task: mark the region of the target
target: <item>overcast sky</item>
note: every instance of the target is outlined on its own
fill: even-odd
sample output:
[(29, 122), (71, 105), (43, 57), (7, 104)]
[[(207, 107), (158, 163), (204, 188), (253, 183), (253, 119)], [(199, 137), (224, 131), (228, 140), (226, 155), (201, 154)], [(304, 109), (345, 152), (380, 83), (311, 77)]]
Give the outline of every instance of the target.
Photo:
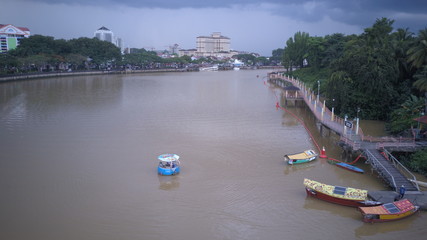
[(231, 48), (240, 51), (256, 52), (264, 56), (270, 56), (273, 49), (284, 48), (286, 41), (298, 31), (304, 31), (313, 36), (323, 36), (334, 33), (359, 34), (366, 28), (372, 26), (376, 19), (384, 17), (395, 20), (394, 28), (406, 28), (415, 33), (427, 27), (427, 0), (237, 0), (65, 0), (2, 0), (0, 11), (0, 24), (11, 24), (21, 27), (28, 27), (32, 33), (66, 39), (94, 36), (94, 31), (103, 26), (109, 28), (115, 35), (123, 39), (126, 47), (162, 50), (173, 44), (178, 44), (181, 49), (196, 48), (196, 37), (209, 35), (213, 32), (220, 32), (231, 39)]

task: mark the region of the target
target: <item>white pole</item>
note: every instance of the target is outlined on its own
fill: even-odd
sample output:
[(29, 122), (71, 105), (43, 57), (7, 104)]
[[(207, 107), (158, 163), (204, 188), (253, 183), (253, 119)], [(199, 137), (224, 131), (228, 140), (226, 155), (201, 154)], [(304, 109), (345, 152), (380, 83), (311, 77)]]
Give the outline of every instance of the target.
[(359, 127), (359, 118), (357, 118), (356, 121), (356, 135), (358, 135)]
[(345, 115), (344, 124), (344, 130), (343, 134), (346, 135), (346, 127), (347, 115)]
[(325, 101), (324, 99), (322, 110), (321, 117), (322, 122), (323, 120), (323, 119), (325, 108)]

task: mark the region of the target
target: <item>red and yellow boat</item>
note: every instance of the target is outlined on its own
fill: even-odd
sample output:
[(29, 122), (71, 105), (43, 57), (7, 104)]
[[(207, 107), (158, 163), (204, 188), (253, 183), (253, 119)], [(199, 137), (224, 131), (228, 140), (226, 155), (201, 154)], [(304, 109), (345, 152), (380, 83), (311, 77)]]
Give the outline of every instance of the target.
[(398, 220), (412, 215), (419, 210), (419, 206), (416, 206), (410, 202), (407, 198), (402, 200), (385, 204), (379, 206), (367, 207), (358, 207), (363, 216), (363, 221), (371, 223), (378, 222), (384, 222)]
[(346, 206), (356, 207), (365, 206), (374, 206), (382, 204), (381, 202), (374, 201), (368, 200), (368, 191), (366, 190), (359, 189), (347, 187), (336, 186), (324, 184), (313, 180), (308, 179), (304, 179), (304, 183), (307, 195), (326, 201)]

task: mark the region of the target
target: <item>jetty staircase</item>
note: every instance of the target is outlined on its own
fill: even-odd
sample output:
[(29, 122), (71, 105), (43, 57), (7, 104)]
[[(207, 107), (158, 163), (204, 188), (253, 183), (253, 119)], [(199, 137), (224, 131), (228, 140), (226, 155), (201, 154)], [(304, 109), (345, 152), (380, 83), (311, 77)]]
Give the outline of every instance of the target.
[(394, 151), (414, 151), (420, 147), (415, 141), (415, 138), (375, 137), (369, 136), (365, 136), (359, 125), (359, 119), (355, 119), (356, 122), (354, 127), (354, 121), (346, 118), (340, 118), (334, 114), (334, 109), (331, 110), (326, 107), (326, 101), (320, 101), (319, 96), (316, 96), (313, 91), (302, 82), (292, 77), (287, 76), (282, 72), (273, 72), (268, 75), (268, 81), (284, 89), (287, 86), (286, 81), (299, 89), (298, 94), (293, 96), (303, 99), (320, 123), (335, 132), (340, 136), (340, 141), (345, 145), (349, 147), (354, 151), (361, 151), (373, 168), (393, 190), (397, 191), (403, 184), (407, 191), (420, 191), (419, 187), (416, 181), (416, 177), (397, 160), (387, 149)]

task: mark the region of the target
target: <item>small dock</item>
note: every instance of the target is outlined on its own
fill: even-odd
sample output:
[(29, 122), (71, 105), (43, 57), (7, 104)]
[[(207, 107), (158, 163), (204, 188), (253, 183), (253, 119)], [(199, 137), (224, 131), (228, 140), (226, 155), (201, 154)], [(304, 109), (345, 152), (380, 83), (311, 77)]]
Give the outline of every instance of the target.
[[(427, 209), (427, 194), (424, 192), (413, 192), (407, 191), (403, 197), (409, 200), (415, 205), (420, 206), (420, 210), (426, 211)], [(371, 199), (385, 203), (389, 203), (395, 201), (399, 194), (393, 191), (368, 191), (368, 195)]]

